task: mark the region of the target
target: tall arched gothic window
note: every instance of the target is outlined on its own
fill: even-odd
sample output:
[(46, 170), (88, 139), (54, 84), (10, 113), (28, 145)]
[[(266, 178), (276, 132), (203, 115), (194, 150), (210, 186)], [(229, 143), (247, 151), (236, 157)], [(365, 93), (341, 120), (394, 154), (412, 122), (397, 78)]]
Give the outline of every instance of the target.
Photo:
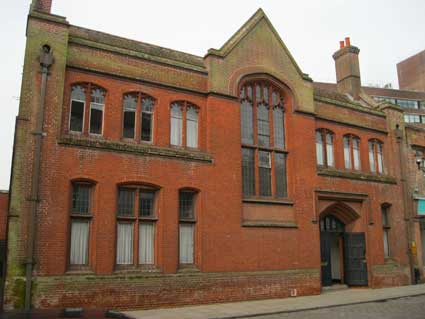
[(240, 91), (241, 124), (242, 164), (242, 189), (244, 197), (253, 197), (257, 196), (266, 197), (277, 197), (282, 198), (287, 196), (286, 161), (285, 128), (285, 112), (283, 92), (280, 89), (268, 82), (260, 81), (254, 81), (243, 84)]

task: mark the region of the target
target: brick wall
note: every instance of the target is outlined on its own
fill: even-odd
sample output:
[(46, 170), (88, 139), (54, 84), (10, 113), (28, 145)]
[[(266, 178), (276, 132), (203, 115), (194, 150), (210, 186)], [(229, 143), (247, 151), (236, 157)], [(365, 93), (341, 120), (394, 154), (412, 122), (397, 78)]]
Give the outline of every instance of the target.
[(4, 192), (0, 191), (0, 240), (5, 240), (7, 236), (6, 237), (7, 221), (9, 195), (8, 192)]
[(292, 290), (296, 289), (297, 296), (320, 294), (320, 273), (314, 269), (300, 269), (283, 271), (252, 273), (201, 273), (166, 275), (152, 274), (99, 276), (38, 277), (36, 281), (35, 300), (34, 300), (36, 308), (46, 308), (69, 307), (132, 309), (140, 308), (145, 309), (164, 307), (248, 300), (289, 297)]

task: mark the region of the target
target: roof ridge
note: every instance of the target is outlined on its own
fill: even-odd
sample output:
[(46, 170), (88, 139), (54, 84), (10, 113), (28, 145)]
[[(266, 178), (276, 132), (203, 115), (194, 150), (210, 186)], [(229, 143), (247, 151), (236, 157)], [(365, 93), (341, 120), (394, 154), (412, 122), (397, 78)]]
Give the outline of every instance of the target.
[[(71, 29), (70, 36), (77, 38), (81, 38), (86, 39), (90, 41), (95, 41), (89, 37), (90, 34), (97, 35), (112, 39), (128, 42), (128, 44), (132, 44), (139, 45), (143, 50), (142, 46), (146, 49), (159, 50), (164, 51), (172, 55), (167, 57), (167, 58), (199, 66), (205, 67), (203, 61), (203, 57), (194, 54), (181, 51), (157, 45), (133, 39), (127, 38), (122, 36), (116, 35), (106, 32), (91, 29), (75, 25), (70, 25), (70, 31)], [(181, 55), (188, 58), (183, 61), (174, 55)], [(86, 32), (87, 36), (86, 37), (80, 32)], [(98, 41), (105, 44), (108, 44), (103, 41)], [(74, 33), (71, 31), (75, 31)]]

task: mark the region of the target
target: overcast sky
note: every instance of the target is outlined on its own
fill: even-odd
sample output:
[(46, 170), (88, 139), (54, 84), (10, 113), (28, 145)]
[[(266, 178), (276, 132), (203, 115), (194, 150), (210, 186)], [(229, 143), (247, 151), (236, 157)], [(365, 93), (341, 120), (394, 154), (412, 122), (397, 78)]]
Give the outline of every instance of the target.
[[(223, 0), (182, 0), (178, 1), (166, 0), (143, 1), (131, 0), (110, 1), (100, 0), (53, 0), (52, 12), (66, 17), (71, 24), (85, 27), (202, 56), (211, 48), (219, 48), (260, 6), (264, 10), (304, 73), (310, 74), (314, 81), (335, 82), (334, 62), (331, 56), (338, 49), (339, 41), (350, 35), (352, 44), (361, 48), (360, 61), (363, 84), (383, 85), (389, 83), (398, 88), (396, 63), (420, 51), (425, 49), (425, 0), (309, 0), (241, 0), (237, 1)], [(18, 110), (25, 41), (25, 29), (30, 0), (2, 0), (0, 7), (0, 36), (1, 42), (0, 59), (1, 63), (0, 84), (1, 113), (0, 120), (0, 189), (8, 189), (12, 152), (14, 124)]]

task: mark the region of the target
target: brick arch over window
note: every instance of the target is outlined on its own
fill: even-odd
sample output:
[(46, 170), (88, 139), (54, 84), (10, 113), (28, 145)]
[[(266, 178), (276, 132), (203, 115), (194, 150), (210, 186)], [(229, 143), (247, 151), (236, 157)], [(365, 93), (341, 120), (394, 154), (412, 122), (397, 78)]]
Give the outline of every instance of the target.
[(320, 212), (319, 216), (320, 220), (328, 215), (333, 215), (346, 225), (351, 223), (360, 218), (360, 214), (352, 207), (346, 203), (342, 201), (337, 201), (331, 203), (327, 206)]
[(285, 94), (291, 95), (291, 99), (290, 103), (293, 109), (295, 109), (294, 105), (299, 105), (300, 98), (297, 94), (294, 86), (292, 85), (290, 80), (283, 75), (274, 71), (274, 70), (265, 67), (259, 66), (251, 66), (237, 69), (231, 76), (229, 80), (229, 91), (231, 95), (238, 96), (240, 88), (240, 84), (247, 80), (251, 78), (255, 78), (259, 79), (262, 78), (274, 82), (278, 86), (285, 90)]

